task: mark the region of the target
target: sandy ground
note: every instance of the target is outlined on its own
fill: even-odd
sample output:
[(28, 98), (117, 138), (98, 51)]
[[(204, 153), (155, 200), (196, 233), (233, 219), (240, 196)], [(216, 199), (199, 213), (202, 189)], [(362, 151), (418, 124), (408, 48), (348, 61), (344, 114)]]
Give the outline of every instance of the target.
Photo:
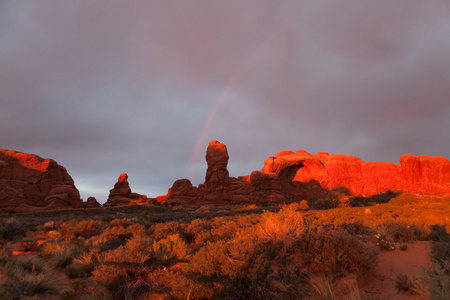
[(431, 263), (429, 254), (433, 243), (429, 241), (417, 241), (413, 243), (408, 243), (408, 248), (405, 252), (398, 249), (390, 251), (380, 251), (379, 256), (378, 263), (373, 270), (359, 279), (359, 287), (362, 294), (368, 295), (372, 294), (380, 299), (391, 299), (395, 300), (412, 299), (424, 299), (423, 297), (412, 294), (408, 292), (398, 292), (396, 286), (396, 279), (399, 274), (406, 274), (410, 280), (421, 277), (422, 266), (430, 265)]

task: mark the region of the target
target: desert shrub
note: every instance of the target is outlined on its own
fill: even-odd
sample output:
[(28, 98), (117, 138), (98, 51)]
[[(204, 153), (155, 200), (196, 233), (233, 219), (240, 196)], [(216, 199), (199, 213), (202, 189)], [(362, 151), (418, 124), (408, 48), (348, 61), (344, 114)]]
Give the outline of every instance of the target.
[(39, 245), (37, 241), (22, 241), (24, 242), (20, 242), (16, 243), (16, 247), (18, 251), (28, 252), (31, 251), (35, 251), (37, 250)]
[(361, 221), (355, 221), (357, 222), (346, 223), (342, 223), (336, 226), (336, 229), (344, 231), (351, 235), (364, 234), (367, 232), (367, 229)]
[(77, 249), (72, 246), (66, 246), (57, 251), (52, 252), (51, 261), (52, 265), (58, 268), (64, 268), (70, 264), (71, 264), (74, 258), (78, 256), (81, 252), (81, 250)]
[(446, 261), (450, 262), (450, 238), (447, 238), (447, 240), (440, 242), (436, 243), (432, 248), (431, 255), (432, 259), (437, 263), (441, 264), (445, 262)]
[(301, 254), (305, 263), (311, 270), (321, 272), (335, 272), (340, 273), (346, 271), (350, 271), (369, 270), (376, 259), (377, 255), (375, 251), (368, 248), (358, 241), (356, 237), (341, 231), (333, 230), (326, 230), (320, 227), (314, 228), (307, 228), (304, 233), (295, 246)]
[(388, 191), (380, 193), (375, 195), (369, 196), (364, 196), (360, 195), (350, 198), (349, 203), (350, 207), (361, 207), (372, 206), (376, 204), (382, 204), (389, 203), (391, 199), (396, 197), (402, 193), (400, 192), (395, 192), (388, 190)]
[(19, 295), (32, 296), (38, 294), (42, 294), (48, 291), (56, 290), (60, 287), (61, 283), (56, 274), (49, 272), (43, 272), (38, 274), (28, 273), (17, 273), (10, 277), (7, 284), (9, 292), (14, 295)]
[(302, 235), (304, 228), (304, 221), (301, 213), (296, 210), (295, 206), (284, 205), (278, 213), (274, 213), (266, 212), (261, 216), (260, 223), (257, 227), (258, 235), (264, 239), (269, 239), (273, 242), (280, 242), (282, 247), (286, 249), (290, 248), (294, 242), (296, 242)]
[(407, 275), (403, 274), (398, 274), (396, 278), (396, 282), (395, 287), (396, 287), (398, 291), (410, 291), (412, 292), (414, 288), (414, 285)]
[(156, 260), (161, 262), (165, 264), (185, 260), (189, 255), (189, 251), (185, 242), (178, 234), (173, 234), (175, 235), (171, 235), (166, 239), (162, 239), (158, 241), (154, 241), (152, 246)]
[(136, 299), (140, 295), (148, 291), (151, 287), (151, 283), (147, 282), (146, 278), (150, 271), (148, 267), (151, 263), (152, 259), (151, 246), (151, 239), (141, 238), (131, 238), (125, 245), (121, 246), (114, 250), (111, 250), (105, 253), (105, 257), (100, 265), (96, 267), (93, 273), (92, 279), (103, 287), (112, 299)]
[(111, 220), (109, 226), (112, 227), (124, 227), (124, 228), (132, 224), (131, 220), (128, 218), (125, 218), (121, 219), (115, 219)]
[(324, 199), (326, 198), (321, 199), (313, 198), (309, 198), (307, 201), (308, 205), (310, 209), (320, 210), (324, 210), (334, 208), (336, 207), (336, 204), (331, 201), (329, 200), (331, 199)]
[(11, 251), (5, 247), (1, 246), (3, 247), (0, 247), (0, 266), (3, 266), (10, 260), (11, 256)]
[(213, 228), (211, 224), (205, 220), (201, 219), (196, 219), (187, 224), (185, 231), (186, 240), (190, 243), (193, 243), (197, 245), (204, 245), (207, 241), (211, 241), (213, 239), (212, 236), (211, 231)]
[(12, 259), (4, 266), (0, 268), (0, 273), (1, 283), (0, 294), (9, 295), (13, 299), (21, 299), (21, 296), (32, 296), (36, 294), (41, 294), (51, 290), (57, 290), (61, 283), (59, 277), (52, 272), (44, 271), (42, 262), (37, 257), (25, 257)]
[(186, 235), (184, 230), (186, 226), (176, 222), (168, 222), (164, 223), (160, 223), (153, 225), (150, 229), (151, 233), (151, 237), (156, 241), (166, 238), (170, 235), (177, 234), (177, 233), (184, 238)]
[(125, 244), (129, 239), (133, 237), (133, 233), (127, 228), (120, 226), (115, 226), (113, 227), (109, 227), (104, 230), (99, 236), (91, 238), (90, 242), (92, 246), (99, 247), (103, 251), (116, 249), (120, 246)]
[(430, 227), (431, 231), (429, 234), (429, 239), (433, 241), (444, 241), (449, 239), (450, 235), (447, 233), (445, 224), (443, 225), (436, 224), (431, 226)]
[(330, 284), (329, 279), (322, 275), (319, 275), (312, 277), (310, 283), (311, 287), (311, 295), (314, 299), (329, 300), (334, 300), (335, 296)]
[(369, 233), (380, 236), (379, 239), (383, 240), (389, 243), (396, 241), (411, 241), (415, 240), (415, 226), (405, 222), (392, 220), (388, 220), (383, 222), (379, 222), (373, 225), (369, 226)]
[(366, 197), (360, 196), (354, 196), (356, 197), (352, 197), (349, 201), (349, 205), (352, 207), (364, 207), (372, 205), (371, 199)]
[(421, 297), (425, 299), (442, 300), (447, 300), (450, 293), (450, 261), (445, 261), (441, 263), (433, 263), (433, 265), (422, 269), (422, 277), (420, 281), (415, 283), (414, 287), (414, 291), (418, 293)]
[(147, 235), (147, 230), (144, 225), (136, 223), (135, 224), (129, 225), (127, 229), (132, 233), (134, 237), (142, 237)]
[[(10, 263), (11, 263), (15, 266), (13, 267), (18, 267), (22, 269), (24, 271), (30, 273), (42, 273), (44, 268), (42, 260), (35, 256), (20, 256), (13, 259), (12, 259)], [(6, 267), (9, 268), (8, 264)]]
[(80, 221), (72, 220), (55, 224), (55, 226), (62, 235), (74, 238), (82, 237), (87, 238), (97, 235), (101, 233), (103, 229), (103, 225), (100, 221), (89, 219), (91, 220), (86, 220)]
[(72, 279), (77, 278), (86, 278), (91, 276), (94, 269), (94, 263), (90, 262), (75, 262), (72, 264), (68, 265), (65, 269), (65, 273), (68, 277)]
[(22, 225), (16, 218), (12, 217), (5, 220), (3, 218), (0, 222), (0, 236), (4, 239), (10, 241), (15, 240), (13, 239), (24, 237), (26, 232), (23, 228)]
[(72, 299), (72, 298), (74, 295), (74, 291), (72, 290), (64, 290), (60, 292), (60, 298), (61, 300), (65, 300)]

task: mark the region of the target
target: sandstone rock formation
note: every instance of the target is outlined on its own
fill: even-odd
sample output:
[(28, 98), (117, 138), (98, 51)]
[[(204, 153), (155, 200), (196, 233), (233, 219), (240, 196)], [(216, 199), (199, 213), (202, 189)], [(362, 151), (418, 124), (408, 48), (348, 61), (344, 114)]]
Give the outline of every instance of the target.
[(95, 197), (89, 197), (86, 202), (83, 206), (87, 208), (96, 208), (101, 206), (99, 202), (97, 201)]
[(330, 155), (324, 152), (312, 155), (302, 150), (289, 153), (284, 152), (271, 157), (265, 161), (265, 165), (261, 172), (278, 175), (284, 190), (289, 198), (305, 197), (305, 194), (314, 197), (321, 196), (331, 191), (343, 193), (350, 195), (372, 195), (388, 191), (398, 191), (439, 195), (450, 194), (450, 161), (444, 157), (416, 156), (406, 154), (400, 157), (400, 165), (388, 162), (365, 162), (356, 157), (338, 154)]
[(127, 204), (136, 203), (145, 200), (147, 197), (144, 195), (133, 193), (132, 192), (128, 182), (128, 176), (125, 172), (119, 175), (118, 180), (114, 186), (114, 188), (110, 190), (110, 193), (107, 201), (104, 206), (129, 205)]
[(394, 191), (450, 196), (450, 161), (444, 157), (416, 156), (406, 154), (400, 157), (400, 165), (388, 162), (365, 162), (356, 157), (338, 154), (331, 155), (325, 152), (320, 152), (314, 155), (302, 150), (294, 152), (287, 150), (278, 152), (276, 156), (269, 157), (260, 171), (253, 171), (251, 175), (236, 178), (230, 177), (227, 168), (229, 156), (225, 145), (216, 141), (211, 141), (206, 152), (206, 159), (208, 166), (204, 183), (195, 188), (188, 179), (177, 180), (170, 189), (166, 197), (167, 204), (201, 205), (210, 204), (220, 205), (250, 203), (282, 203), (286, 201), (299, 201), (310, 198), (319, 198), (329, 196), (349, 196), (362, 195), (367, 196)]
[(54, 160), (48, 159), (44, 159), (36, 155), (24, 153), (8, 150), (0, 149), (0, 211), (5, 212), (32, 212), (55, 209), (75, 208), (82, 206), (82, 202), (79, 192), (76, 188), (73, 180), (64, 167), (58, 164)]

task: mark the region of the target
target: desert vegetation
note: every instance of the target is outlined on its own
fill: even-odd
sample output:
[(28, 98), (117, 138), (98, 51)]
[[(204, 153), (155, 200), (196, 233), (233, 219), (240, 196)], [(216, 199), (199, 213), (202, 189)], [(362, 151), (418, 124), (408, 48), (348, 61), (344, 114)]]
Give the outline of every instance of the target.
[(422, 196), (390, 195), (377, 198), (356, 197), (348, 200), (349, 205), (326, 209), (306, 209), (296, 202), (282, 205), (212, 207), (162, 206), (140, 205), (106, 208), (54, 211), (30, 214), (2, 215), (0, 219), (0, 299), (260, 299), (378, 299), (376, 294), (368, 294), (361, 289), (358, 277), (371, 272), (380, 251), (408, 252), (412, 242), (428, 240), (432, 242), (432, 264), (424, 268), (421, 278), (410, 278), (404, 273), (396, 277), (397, 290), (412, 296), (433, 299), (444, 299), (450, 293), (450, 244), (449, 231), (450, 199)]

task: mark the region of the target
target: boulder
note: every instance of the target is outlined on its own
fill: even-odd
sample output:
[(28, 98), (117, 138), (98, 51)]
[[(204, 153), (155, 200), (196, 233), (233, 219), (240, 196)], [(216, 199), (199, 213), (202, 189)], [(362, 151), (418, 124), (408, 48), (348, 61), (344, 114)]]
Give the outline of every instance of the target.
[(108, 199), (104, 206), (128, 205), (134, 203), (143, 202), (147, 198), (146, 195), (142, 195), (137, 193), (133, 193), (129, 185), (128, 180), (128, 175), (125, 173), (121, 173), (118, 178), (118, 180), (110, 191)]
[(24, 153), (11, 150), (0, 149), (0, 211), (5, 212), (34, 212), (48, 210), (74, 208), (81, 207), (82, 203), (79, 192), (75, 186), (73, 180), (65, 168), (51, 159), (45, 159), (33, 154)]

